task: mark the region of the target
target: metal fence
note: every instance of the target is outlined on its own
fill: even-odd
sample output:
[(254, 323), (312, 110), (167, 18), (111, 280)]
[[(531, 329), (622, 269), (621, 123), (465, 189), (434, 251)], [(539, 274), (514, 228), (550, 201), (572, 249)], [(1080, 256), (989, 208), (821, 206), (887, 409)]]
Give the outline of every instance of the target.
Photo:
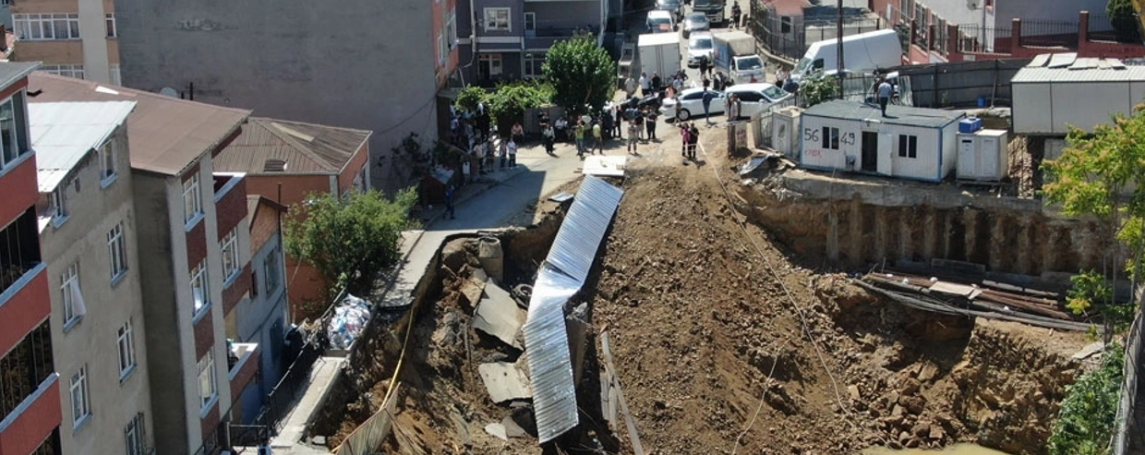
[(389, 396), (385, 398), (378, 411), (354, 430), (337, 448), (335, 454), (340, 455), (372, 455), (376, 453), (391, 431), (397, 403), (400, 396), (402, 383), (398, 382)]
[(1112, 454), (1117, 455), (1141, 454), (1145, 447), (1145, 416), (1142, 415), (1145, 411), (1137, 408), (1138, 404), (1137, 399), (1142, 396), (1145, 383), (1140, 382), (1140, 367), (1145, 359), (1145, 339), (1145, 305), (1140, 305), (1126, 343), (1126, 354), (1124, 368), (1124, 380), (1117, 415)]
[(989, 106), (1007, 106), (1011, 104), (1011, 93), (1010, 80), (1020, 69), (1029, 63), (1031, 59), (1007, 59), (997, 60), (945, 63), (907, 66), (891, 69), (900, 73), (900, 83), (908, 84), (909, 90), (902, 93), (903, 103), (915, 106), (939, 108), (962, 107), (974, 107), (980, 105), (980, 100)]
[[(801, 59), (808, 47), (815, 42), (837, 38), (837, 25), (835, 19), (818, 19), (801, 16), (791, 16), (779, 14), (773, 4), (755, 0), (751, 1), (750, 31), (771, 54), (793, 60)], [(886, 28), (887, 22), (881, 18), (864, 14), (850, 13), (844, 17), (844, 36), (848, 36)]]

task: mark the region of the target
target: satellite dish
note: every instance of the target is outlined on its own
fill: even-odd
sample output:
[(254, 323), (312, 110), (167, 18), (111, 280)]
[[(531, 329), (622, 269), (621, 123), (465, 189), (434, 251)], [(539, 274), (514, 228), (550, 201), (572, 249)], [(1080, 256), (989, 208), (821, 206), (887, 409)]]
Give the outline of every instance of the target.
[(179, 93), (174, 89), (169, 87), (165, 87), (159, 91), (159, 94), (166, 96), (175, 98), (179, 98)]

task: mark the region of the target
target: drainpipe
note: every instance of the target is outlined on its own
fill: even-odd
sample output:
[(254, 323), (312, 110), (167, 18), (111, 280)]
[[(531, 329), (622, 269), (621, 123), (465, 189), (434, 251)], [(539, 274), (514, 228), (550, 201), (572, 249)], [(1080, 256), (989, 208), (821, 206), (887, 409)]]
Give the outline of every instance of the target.
[(475, 17), (476, 13), (474, 0), (469, 0), (470, 8), (471, 30), (470, 36), (473, 59), (475, 59), (477, 55), (476, 29), (477, 23)]

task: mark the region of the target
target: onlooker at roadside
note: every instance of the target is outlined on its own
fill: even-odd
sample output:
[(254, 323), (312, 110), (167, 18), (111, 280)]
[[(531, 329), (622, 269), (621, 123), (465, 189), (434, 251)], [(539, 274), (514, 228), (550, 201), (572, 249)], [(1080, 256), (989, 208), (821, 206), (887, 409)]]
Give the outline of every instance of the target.
[(645, 121), (645, 116), (643, 115), (643, 111), (637, 111), (633, 118), (638, 128), (638, 138), (642, 140), (648, 139), (644, 136), (646, 133), (644, 125)]
[(517, 149), (517, 145), (515, 140), (510, 139), (506, 147), (508, 156), (509, 168), (514, 168), (518, 165), (516, 163)]
[(500, 163), (499, 167), (502, 169), (506, 168), (507, 164), (507, 158), (508, 144), (512, 139), (506, 140), (506, 138), (502, 138), (499, 153)]
[(689, 143), (688, 147), (690, 159), (695, 160), (696, 158), (696, 150), (700, 135), (700, 131), (699, 131), (694, 122), (689, 125)]
[(602, 126), (600, 121), (596, 121), (593, 125), (592, 130), (593, 138), (594, 142), (590, 154), (595, 153), (598, 149), (603, 156), (603, 131)]
[(631, 154), (636, 154), (637, 150), (637, 146), (639, 138), (639, 129), (634, 119), (628, 122), (628, 128), (627, 151)]
[(575, 139), (577, 151), (577, 156), (582, 156), (585, 152), (585, 146), (584, 142), (586, 130), (586, 127), (583, 120), (578, 120), (574, 135), (575, 135)]
[(642, 91), (641, 96), (648, 96), (651, 92), (651, 80), (647, 77), (646, 73), (642, 73), (639, 82)]
[(543, 127), (542, 134), (543, 144), (546, 151), (550, 155), (554, 154), (555, 146), (554, 148), (555, 137), (555, 133), (554, 129), (551, 124), (547, 124)]
[(446, 213), (451, 219), (455, 219), (454, 196), (454, 188), (452, 185), (448, 185), (445, 194), (445, 203)]
[(633, 97), (636, 93), (637, 85), (636, 81), (630, 76), (628, 76), (625, 82), (625, 87), (626, 97), (629, 98)]
[(659, 72), (654, 72), (654, 73), (651, 79), (651, 87), (653, 92), (657, 92), (661, 89), (661, 85), (662, 81), (658, 73)]
[(512, 140), (518, 143), (524, 143), (524, 131), (523, 127), (520, 122), (515, 122), (511, 129), (512, 135)]
[(645, 114), (645, 120), (646, 132), (649, 140), (656, 140), (656, 123), (658, 115), (655, 109), (649, 108)]

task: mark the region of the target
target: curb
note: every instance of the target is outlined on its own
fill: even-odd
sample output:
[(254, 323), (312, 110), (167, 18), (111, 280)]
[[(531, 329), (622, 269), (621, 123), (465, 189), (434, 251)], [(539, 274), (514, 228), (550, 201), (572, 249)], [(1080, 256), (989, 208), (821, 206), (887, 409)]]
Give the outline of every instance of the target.
[[(518, 165), (518, 170), (512, 170), (508, 173), (503, 175), (502, 179), (493, 179), (493, 181), (488, 183), (481, 188), (463, 197), (459, 197), (454, 203), (455, 207), (481, 195), (493, 188), (498, 186), (513, 177), (528, 170), (528, 168), (522, 165)], [(443, 211), (430, 217), (423, 223), (423, 227), (427, 227), (436, 222), (446, 213)], [(418, 238), (420, 239), (420, 234)]]

